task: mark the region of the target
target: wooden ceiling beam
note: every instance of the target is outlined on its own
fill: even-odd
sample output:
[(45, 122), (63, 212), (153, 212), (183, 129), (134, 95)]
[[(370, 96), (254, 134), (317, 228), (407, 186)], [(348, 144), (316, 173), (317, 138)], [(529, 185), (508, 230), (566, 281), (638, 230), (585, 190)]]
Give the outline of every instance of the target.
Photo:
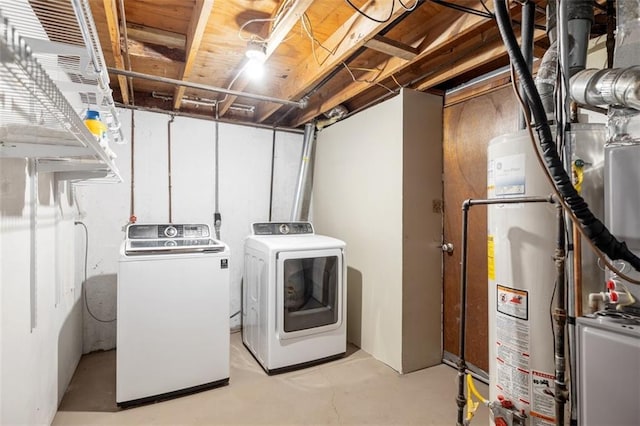
[[(356, 12), (329, 37), (323, 44), (331, 53), (323, 49), (317, 49), (316, 54), (309, 55), (285, 81), (277, 90), (277, 96), (286, 99), (296, 99), (304, 95), (316, 84), (329, 74), (357, 50), (406, 11), (397, 0), (392, 0), (395, 2), (392, 16), (386, 21), (382, 23), (371, 20)], [(370, 16), (383, 16), (389, 13), (390, 3), (376, 0), (370, 0), (359, 9)], [(261, 113), (257, 117), (258, 122), (264, 121), (282, 106), (270, 104), (263, 108)]]
[[(113, 54), (115, 67), (119, 69), (125, 69), (124, 60), (121, 49), (120, 33), (119, 29), (117, 12), (115, 0), (103, 0), (103, 4), (109, 36), (109, 38)], [(118, 80), (123, 104), (128, 105), (129, 103), (129, 90), (127, 78), (119, 75)]]
[[(213, 0), (196, 0), (191, 21), (190, 21), (186, 39), (185, 60), (182, 70), (178, 79), (181, 80), (188, 80), (192, 72), (196, 57), (200, 47), (207, 23), (209, 19), (213, 5)], [(180, 108), (185, 90), (185, 87), (181, 86), (174, 89), (173, 108), (176, 110)]]
[[(285, 11), (285, 15), (279, 20), (278, 24), (268, 36), (268, 40), (265, 53), (265, 61), (271, 56), (280, 44), (293, 28), (313, 2), (313, 0), (299, 0), (292, 5), (289, 10)], [(236, 96), (228, 96), (225, 101), (221, 105), (218, 110), (220, 116), (224, 115), (237, 98)], [(234, 90), (242, 91), (246, 88), (250, 81), (246, 76), (240, 76), (234, 84)]]
[(406, 60), (412, 60), (418, 55), (418, 49), (416, 48), (391, 39), (386, 37), (377, 35), (365, 43), (366, 47), (388, 55), (400, 58)]
[(139, 42), (153, 44), (167, 47), (168, 48), (185, 50), (186, 46), (186, 37), (185, 35), (149, 27), (143, 25), (127, 22), (127, 32), (128, 38)]

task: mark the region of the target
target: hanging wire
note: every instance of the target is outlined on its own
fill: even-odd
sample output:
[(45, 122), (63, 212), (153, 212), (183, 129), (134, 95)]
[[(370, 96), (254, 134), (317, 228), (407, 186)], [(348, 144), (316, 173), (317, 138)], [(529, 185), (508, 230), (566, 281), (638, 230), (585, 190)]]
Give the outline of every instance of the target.
[[(345, 68), (354, 82), (359, 82), (377, 85), (392, 93), (396, 93), (392, 89), (376, 81), (376, 80), (384, 70), (384, 67), (372, 69), (372, 68), (349, 67), (347, 63), (343, 61), (341, 63)], [(335, 55), (335, 52), (326, 47), (315, 37), (311, 23), (308, 16), (305, 12), (301, 19), (302, 27), (311, 41), (312, 53), (318, 65), (322, 64), (317, 55), (315, 47), (315, 43), (331, 55)], [(354, 70), (371, 72), (376, 71), (379, 73), (372, 80), (365, 79), (357, 79), (353, 72)], [(400, 86), (399, 83), (395, 82)]]
[(398, 1), (402, 8), (409, 12), (414, 10), (421, 1), (422, 0), (414, 0), (414, 4), (410, 7), (406, 6), (403, 2), (402, 0), (398, 0)]
[(391, 11), (390, 9), (389, 15), (386, 19), (382, 20), (372, 17), (361, 10), (350, 1), (352, 0), (345, 0), (353, 9), (366, 18), (378, 23), (385, 23), (390, 21), (393, 16), (394, 9), (395, 5), (395, 0), (392, 0), (391, 7)]
[(433, 3), (459, 11), (481, 17), (489, 19), (494, 19), (494, 15), (490, 12), (485, 12), (464, 6), (458, 4), (440, 0), (431, 0)]
[(83, 297), (85, 306), (87, 311), (92, 318), (97, 321), (103, 323), (109, 323), (116, 322), (117, 318), (106, 320), (100, 318), (95, 315), (90, 308), (88, 302), (87, 292), (87, 288), (88, 280), (87, 282), (88, 273), (87, 275), (88, 267), (88, 252), (89, 238), (88, 229), (85, 223), (78, 221), (74, 224), (80, 225), (84, 228), (85, 234), (85, 244), (84, 267), (84, 279), (82, 289)]
[(481, 3), (483, 7), (483, 9), (495, 19), (495, 15), (493, 13), (487, 6), (485, 2), (485, 0), (480, 0)]
[(257, 39), (262, 42), (267, 42), (268, 38), (264, 38), (256, 34), (252, 34), (249, 38), (245, 38), (242, 34), (245, 28), (249, 25), (256, 22), (271, 22), (276, 21), (277, 17), (273, 18), (261, 18), (251, 19), (247, 21), (239, 28), (238, 35), (239, 38), (244, 41), (251, 41)]

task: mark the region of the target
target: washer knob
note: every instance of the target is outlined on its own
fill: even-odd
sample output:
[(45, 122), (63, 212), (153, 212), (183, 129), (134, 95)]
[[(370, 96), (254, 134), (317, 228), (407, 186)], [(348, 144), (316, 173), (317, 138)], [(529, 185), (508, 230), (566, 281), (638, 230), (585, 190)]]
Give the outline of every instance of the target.
[(281, 224), (279, 228), (281, 234), (285, 234), (285, 235), (289, 233), (289, 226), (286, 224)]
[(166, 237), (172, 238), (176, 236), (178, 232), (176, 228), (172, 226), (168, 226), (165, 230), (164, 233)]

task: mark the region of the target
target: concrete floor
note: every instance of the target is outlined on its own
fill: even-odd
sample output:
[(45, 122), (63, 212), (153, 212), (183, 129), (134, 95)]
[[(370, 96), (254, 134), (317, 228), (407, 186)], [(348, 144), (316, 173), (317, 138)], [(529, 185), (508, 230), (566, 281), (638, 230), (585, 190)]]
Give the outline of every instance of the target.
[[(441, 365), (401, 376), (392, 369), (352, 345), (344, 358), (309, 368), (273, 376), (267, 376), (242, 344), (240, 333), (231, 335), (231, 362), (230, 385), (159, 403), (123, 410), (118, 409), (115, 404), (115, 350), (83, 356), (52, 425), (139, 425), (143, 424), (188, 425), (240, 425), (330, 425), (357, 425), (454, 425), (456, 421), (456, 371), (449, 366)], [(474, 424), (485, 425), (489, 423), (487, 408), (481, 406), (473, 420)], [(487, 385), (478, 382), (478, 390), (488, 397)]]

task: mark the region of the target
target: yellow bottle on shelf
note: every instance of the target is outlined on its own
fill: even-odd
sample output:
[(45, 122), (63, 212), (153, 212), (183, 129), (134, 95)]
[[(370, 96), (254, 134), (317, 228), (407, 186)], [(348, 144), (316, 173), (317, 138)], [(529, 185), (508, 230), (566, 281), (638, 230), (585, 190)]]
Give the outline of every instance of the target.
[(103, 134), (107, 129), (106, 125), (100, 120), (100, 115), (98, 111), (92, 110), (87, 110), (85, 117), (84, 122), (89, 131), (99, 139), (101, 139)]

